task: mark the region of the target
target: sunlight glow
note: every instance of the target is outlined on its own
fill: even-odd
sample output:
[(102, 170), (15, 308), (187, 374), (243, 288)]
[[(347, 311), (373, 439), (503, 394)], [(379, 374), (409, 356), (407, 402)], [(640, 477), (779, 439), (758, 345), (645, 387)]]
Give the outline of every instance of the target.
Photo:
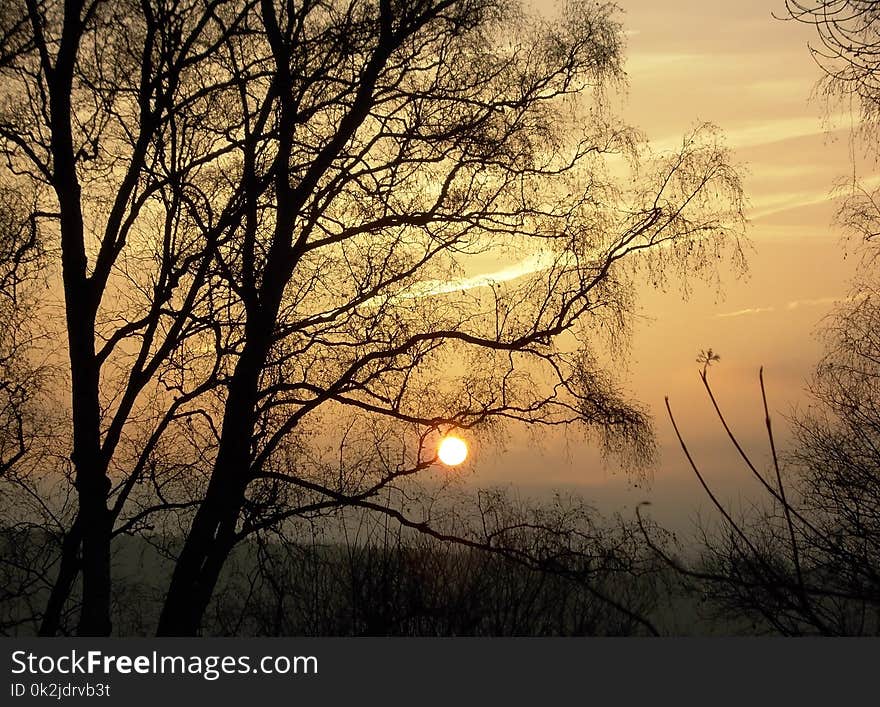
[(460, 438), (455, 436), (445, 436), (440, 442), (438, 448), (438, 456), (441, 462), (448, 466), (456, 466), (462, 463), (467, 458), (468, 452), (468, 448), (466, 442)]

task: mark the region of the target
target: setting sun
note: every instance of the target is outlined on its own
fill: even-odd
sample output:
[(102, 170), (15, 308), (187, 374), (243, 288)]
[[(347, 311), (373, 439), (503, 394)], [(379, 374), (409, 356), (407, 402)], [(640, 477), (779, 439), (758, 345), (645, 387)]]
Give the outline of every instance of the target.
[(441, 462), (448, 466), (456, 466), (462, 463), (466, 458), (468, 454), (468, 448), (465, 441), (455, 436), (446, 436), (441, 441), (438, 447), (438, 455)]

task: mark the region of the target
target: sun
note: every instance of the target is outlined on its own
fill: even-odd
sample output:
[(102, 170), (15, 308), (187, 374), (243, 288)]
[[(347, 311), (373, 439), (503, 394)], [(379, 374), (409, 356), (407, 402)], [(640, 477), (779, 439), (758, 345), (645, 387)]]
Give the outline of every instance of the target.
[(456, 466), (464, 462), (468, 454), (468, 448), (466, 442), (460, 438), (455, 436), (446, 436), (441, 439), (438, 448), (438, 456), (441, 462), (448, 466)]

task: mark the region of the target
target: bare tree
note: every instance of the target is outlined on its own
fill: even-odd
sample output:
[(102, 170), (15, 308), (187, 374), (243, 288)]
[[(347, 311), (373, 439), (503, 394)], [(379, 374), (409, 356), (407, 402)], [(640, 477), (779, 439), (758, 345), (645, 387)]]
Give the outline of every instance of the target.
[[(819, 92), (833, 105), (843, 104), (845, 108), (857, 110), (859, 121), (853, 139), (861, 138), (869, 156), (877, 158), (877, 129), (880, 125), (880, 23), (880, 5), (872, 0), (786, 0), (787, 19), (815, 26), (817, 41), (810, 45), (810, 53), (824, 74), (818, 85)], [(845, 198), (838, 214), (838, 221), (851, 232), (866, 242), (875, 242), (880, 228), (880, 194), (856, 174), (841, 182), (840, 191)], [(877, 253), (872, 247), (865, 252), (871, 262)]]
[(209, 330), (210, 326), (189, 316), (202, 288), (212, 249), (234, 217), (233, 194), (223, 194), (216, 167), (234, 142), (235, 125), (212, 121), (210, 111), (221, 111), (224, 86), (210, 82), (213, 49), (250, 8), (245, 2), (224, 15), (228, 2), (128, 2), (26, 0), (3, 4), (0, 58), (3, 92), (0, 138), (7, 169), (29, 183), (40, 198), (30, 213), (35, 227), (45, 230), (47, 240), (57, 238), (69, 358), (73, 464), (79, 508), (45, 618), (44, 632), (54, 633), (57, 614), (78, 571), (82, 572), (83, 596), (79, 633), (100, 635), (110, 632), (110, 538), (138, 468), (119, 468), (128, 428), (143, 426), (149, 409), (157, 426), (173, 411), (173, 401), (156, 398), (163, 386), (159, 378), (180, 342)]
[(35, 226), (28, 218), (29, 212), (22, 194), (13, 187), (0, 188), (0, 286), (0, 477), (6, 475), (26, 454), (32, 437), (26, 408), (34, 393), (38, 371), (31, 370), (26, 359), (26, 352), (35, 334), (34, 330), (26, 326), (26, 317), (32, 310), (29, 292), (24, 291), (41, 256), (41, 250)]
[(823, 545), (826, 569), (836, 588), (860, 607), (860, 620), (847, 627), (851, 632), (880, 634), (880, 364), (880, 344), (876, 332), (880, 316), (880, 298), (876, 287), (865, 281), (856, 291), (856, 298), (840, 303), (826, 327), (826, 352), (818, 366), (811, 385), (814, 404), (793, 419), (796, 444), (790, 456), (791, 463), (803, 471), (800, 493), (819, 536), (834, 540)]
[[(699, 130), (684, 141), (681, 152), (647, 163), (628, 189), (612, 177), (632, 152), (634, 133), (614, 121), (603, 104), (603, 90), (621, 78), (621, 34), (611, 6), (573, 4), (555, 24), (527, 16), (515, 6), (490, 2), (387, 2), (279, 7), (263, 1), (244, 47), (229, 43), (230, 64), (253, 66), (254, 76), (242, 89), (241, 112), (266, 133), (256, 149), (241, 156), (242, 183), (271, 185), (251, 198), (241, 229), (217, 255), (219, 278), (211, 284), (238, 336), (231, 351), (223, 403), (213, 411), (200, 402), (206, 425), (217, 432), (211, 472), (177, 563), (159, 625), (161, 634), (195, 634), (227, 556), (242, 537), (295, 516), (351, 505), (389, 514), (402, 524), (430, 532), (431, 522), (384, 503), (382, 493), (435, 465), (434, 439), (449, 429), (479, 429), (514, 419), (537, 425), (584, 424), (605, 433), (608, 447), (649, 455), (645, 415), (621, 396), (595, 353), (604, 332), (619, 336), (631, 307), (634, 276), (641, 270), (658, 283), (666, 276), (716, 262), (726, 241), (735, 247), (740, 214), (740, 181), (711, 129)], [(527, 260), (515, 277), (474, 289), (466, 273), (486, 253), (506, 253)], [(334, 461), (308, 441), (348, 435), (365, 436)]]
[(672, 557), (666, 549), (654, 549), (684, 576), (695, 581), (696, 589), (717, 617), (726, 619), (731, 630), (770, 631), (788, 635), (877, 635), (880, 631), (880, 470), (877, 445), (878, 359), (872, 334), (878, 313), (876, 297), (871, 297), (836, 321), (831, 331), (829, 350), (817, 371), (813, 388), (815, 407), (794, 417), (795, 442), (792, 452), (781, 453), (776, 446), (762, 373), (760, 379), (771, 464), (769, 471), (762, 471), (728, 424), (708, 380), (708, 358), (700, 375), (724, 430), (748, 471), (759, 483), (765, 497), (747, 513), (736, 513), (712, 491), (701, 468), (690, 452), (669, 408), (669, 414), (687, 460), (720, 516), (718, 523), (703, 526), (697, 539), (701, 557), (694, 563)]
[[(674, 274), (711, 273), (726, 244), (737, 260), (742, 199), (739, 178), (714, 130), (706, 125), (686, 137), (677, 153), (651, 157), (607, 108), (606, 92), (622, 81), (622, 31), (613, 5), (573, 3), (554, 22), (530, 16), (518, 4), (491, 0), (361, 0), (280, 4), (245, 0), (91, 1), (25, 0), (0, 16), (0, 72), (3, 82), (0, 140), (8, 169), (41, 196), (30, 211), (34, 228), (57, 241), (69, 358), (73, 464), (79, 511), (71, 522), (41, 631), (53, 634), (76, 575), (82, 576), (81, 634), (110, 632), (111, 539), (120, 534), (189, 526), (160, 620), (159, 633), (195, 634), (227, 557), (236, 543), (253, 533), (351, 506), (386, 514), (404, 526), (430, 533), (433, 520), (387, 498), (432, 497), (419, 480), (435, 463), (436, 436), (457, 428), (483, 435), (514, 420), (536, 425), (583, 425), (599, 432), (607, 449), (644, 461), (652, 452), (647, 415), (623, 395), (603, 360), (603, 346), (620, 347), (640, 277), (659, 287)], [(512, 267), (494, 278), (474, 278), (488, 255), (509, 257)]]
[[(33, 185), (4, 170), (0, 190), (0, 364), (0, 489), (3, 499), (0, 520), (3, 546), (2, 573), (4, 616), (0, 623), (5, 631), (14, 632), (27, 625), (38, 628), (45, 611), (48, 590), (53, 584), (59, 562), (75, 510), (69, 494), (67, 466), (58, 459), (62, 436), (58, 431), (64, 422), (52, 386), (58, 381), (57, 367), (52, 360), (52, 331), (42, 323), (52, 318), (52, 309), (43, 302), (47, 286), (46, 266), (51, 257), (38, 226), (38, 194)], [(66, 620), (62, 620), (62, 607), (58, 608), (55, 630), (66, 630)], [(46, 469), (51, 467), (56, 473), (47, 476)]]
[[(688, 564), (666, 556), (683, 574), (694, 579), (717, 613), (731, 620), (751, 619), (753, 629), (770, 630), (789, 635), (876, 635), (880, 630), (880, 585), (878, 581), (878, 525), (880, 468), (877, 463), (878, 388), (877, 383), (878, 343), (875, 331), (878, 320), (876, 278), (869, 274), (858, 281), (849, 298), (837, 306), (826, 325), (827, 348), (811, 383), (812, 406), (796, 413), (791, 420), (795, 438), (791, 451), (777, 451), (763, 382), (760, 378), (771, 463), (770, 473), (760, 470), (726, 421), (707, 379), (712, 354), (703, 358), (702, 379), (724, 429), (750, 474), (758, 481), (766, 497), (750, 513), (736, 514), (712, 492), (677, 428), (684, 453), (722, 519), (716, 528), (703, 529), (699, 540), (704, 554), (699, 564)], [(874, 157), (880, 104), (878, 50), (880, 4), (865, 0), (785, 0), (790, 19), (815, 25), (819, 41), (811, 46), (812, 55), (826, 74), (818, 85), (830, 100), (852, 100), (861, 114), (859, 130)], [(877, 191), (861, 185), (856, 177), (838, 216), (843, 225), (870, 243), (878, 231)], [(867, 248), (867, 265), (874, 261), (875, 250)]]
[[(296, 541), (274, 529), (251, 536), (229, 560), (235, 571), (225, 574), (205, 621), (207, 631), (224, 635), (563, 635), (629, 635), (657, 632), (649, 618), (657, 601), (656, 560), (644, 546), (633, 524), (604, 520), (581, 500), (559, 495), (544, 503), (526, 502), (500, 490), (482, 491), (477, 498), (455, 497), (456, 518), (436, 527), (451, 541), (404, 528), (386, 515), (367, 511), (342, 512), (328, 522), (300, 522)], [(607, 601), (613, 595), (618, 607)]]
[(786, 0), (787, 17), (792, 20), (815, 26), (818, 41), (810, 46), (811, 55), (826, 75), (822, 84), (829, 95), (853, 96), (858, 100), (863, 119), (875, 124), (880, 106), (880, 83), (878, 73), (878, 48), (880, 40), (880, 8), (875, 0)]

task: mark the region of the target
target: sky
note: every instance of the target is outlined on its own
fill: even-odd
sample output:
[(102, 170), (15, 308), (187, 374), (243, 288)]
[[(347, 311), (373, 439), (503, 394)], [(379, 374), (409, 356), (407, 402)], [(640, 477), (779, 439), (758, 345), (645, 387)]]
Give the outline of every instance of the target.
[(813, 38), (813, 28), (773, 18), (784, 13), (784, 0), (665, 0), (623, 0), (629, 86), (622, 110), (625, 119), (642, 130), (656, 147), (673, 146), (693, 126), (706, 120), (719, 126), (747, 174), (749, 274), (739, 279), (732, 270), (722, 270), (722, 290), (696, 284), (686, 302), (673, 287), (667, 294), (644, 288), (625, 382), (634, 397), (646, 404), (654, 416), (660, 458), (645, 480), (622, 471), (613, 462), (603, 463), (588, 440), (543, 435), (540, 444), (524, 435), (512, 435), (503, 450), (475, 466), (478, 484), (511, 484), (528, 494), (555, 488), (580, 492), (604, 512), (630, 514), (636, 504), (649, 500), (653, 516), (676, 531), (688, 531), (697, 515), (711, 519), (712, 511), (676, 440), (663, 403), (668, 394), (679, 425), (702, 471), (721, 497), (736, 507), (755, 497), (757, 486), (731, 449), (702, 388), (696, 356), (709, 346), (722, 357), (710, 372), (713, 386), (726, 415), (756, 461), (763, 466), (770, 462), (757, 373), (762, 365), (777, 439), (786, 444), (786, 416), (809, 402), (804, 389), (822, 350), (819, 332), (835, 303), (848, 295), (857, 259), (834, 223), (834, 185), (853, 171), (849, 115), (813, 95), (821, 72), (808, 53), (807, 42)]

